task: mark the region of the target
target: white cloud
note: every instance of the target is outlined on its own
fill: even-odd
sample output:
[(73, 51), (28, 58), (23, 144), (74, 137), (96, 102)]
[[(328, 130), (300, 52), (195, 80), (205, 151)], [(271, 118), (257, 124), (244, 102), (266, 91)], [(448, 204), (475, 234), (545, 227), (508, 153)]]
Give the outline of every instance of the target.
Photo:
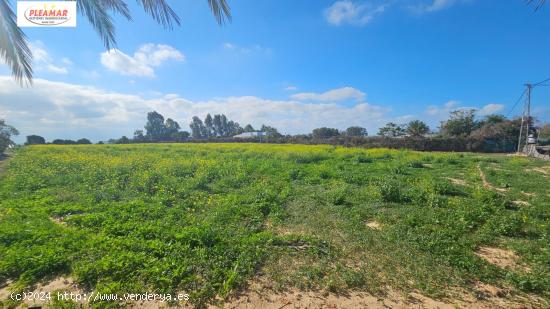
[(434, 119), (439, 120), (447, 119), (451, 111), (459, 110), (472, 109), (477, 110), (477, 116), (484, 116), (496, 113), (504, 109), (504, 105), (500, 104), (488, 104), (480, 108), (473, 107), (461, 106), (461, 101), (451, 100), (446, 103), (442, 106), (436, 106), (432, 105), (427, 108), (426, 114), (433, 117)]
[(238, 47), (235, 44), (226, 42), (226, 43), (223, 44), (223, 47), (226, 49), (235, 49)]
[(426, 113), (427, 115), (439, 118), (443, 118), (448, 116), (449, 113), (453, 110), (459, 109), (459, 107), (460, 101), (452, 100), (447, 102), (441, 107), (433, 105), (428, 106)]
[(360, 102), (366, 98), (366, 94), (361, 91), (351, 87), (344, 87), (342, 88), (334, 89), (327, 91), (323, 93), (299, 93), (291, 95), (291, 99), (302, 101), (309, 101), (332, 102), (336, 102), (348, 100), (353, 99)]
[(294, 91), (298, 90), (298, 87), (291, 85), (288, 86), (283, 89), (286, 91)]
[(459, 2), (463, 2), (466, 0), (430, 0), (430, 2), (426, 4), (426, 3), (414, 5), (409, 7), (413, 12), (420, 13), (429, 13), (438, 11), (449, 8), (450, 7)]
[(456, 1), (457, 0), (434, 0), (432, 4), (426, 7), (426, 11), (431, 12), (436, 11), (447, 8), (453, 5)]
[(69, 66), (73, 63), (67, 58), (62, 58), (61, 61), (65, 66), (54, 64), (54, 61), (48, 52), (47, 53), (46, 47), (42, 41), (36, 41), (29, 44), (31, 50), (33, 55), (34, 68), (38, 71), (43, 71), (56, 74), (68, 74), (68, 70), (67, 66)]
[(236, 51), (245, 54), (254, 53), (252, 52), (261, 53), (267, 53), (272, 52), (270, 48), (263, 47), (263, 46), (259, 44), (255, 44), (250, 46), (241, 46), (233, 43), (227, 42), (222, 44), (223, 49), (227, 50), (228, 51)]
[(478, 115), (483, 116), (484, 116), (496, 113), (503, 110), (504, 109), (504, 105), (500, 104), (488, 104), (478, 110)]
[(154, 68), (170, 60), (179, 61), (185, 61), (185, 56), (180, 51), (168, 45), (158, 44), (153, 44), (149, 43), (141, 46), (134, 54), (132, 57), (117, 49), (114, 49), (101, 53), (101, 62), (103, 66), (112, 71), (123, 75), (130, 76), (153, 77), (155, 76)]
[(340, 0), (335, 2), (329, 7), (325, 9), (324, 14), (326, 20), (329, 24), (337, 26), (345, 24), (360, 26), (364, 26), (373, 20), (376, 16), (386, 12), (389, 7), (396, 7), (404, 9), (417, 14), (422, 14), (440, 11), (448, 8), (456, 4), (470, 1), (472, 0), (382, 0), (376, 0), (372, 1), (360, 0)]
[(70, 65), (69, 66), (73, 64), (71, 60), (65, 57), (64, 56), (61, 60), (62, 63), (66, 65)]
[(208, 113), (223, 113), (243, 126), (249, 123), (256, 127), (262, 124), (273, 125), (285, 133), (308, 133), (315, 127), (326, 126), (344, 129), (351, 125), (365, 126), (371, 133), (387, 121), (389, 109), (364, 102), (349, 106), (333, 103), (307, 103), (294, 100), (273, 100), (252, 96), (218, 98), (205, 101), (190, 101), (176, 94), (161, 94), (151, 98), (139, 95), (133, 95), (107, 91), (93, 87), (35, 79), (33, 88), (21, 88), (8, 76), (0, 77), (0, 118), (4, 118), (21, 130), (21, 135), (40, 134), (48, 139), (59, 138), (74, 138), (85, 137), (95, 140), (100, 140), (132, 134), (134, 129), (143, 128), (147, 112), (155, 110), (166, 116), (177, 120), (184, 129), (188, 130), (188, 124), (193, 115), (203, 117)]
[(350, 0), (342, 0), (334, 3), (328, 8), (325, 11), (325, 15), (326, 21), (330, 24), (338, 26), (338, 25), (347, 24), (362, 26), (368, 24), (375, 16), (385, 12), (385, 5), (380, 5), (374, 6), (367, 3), (357, 3)]

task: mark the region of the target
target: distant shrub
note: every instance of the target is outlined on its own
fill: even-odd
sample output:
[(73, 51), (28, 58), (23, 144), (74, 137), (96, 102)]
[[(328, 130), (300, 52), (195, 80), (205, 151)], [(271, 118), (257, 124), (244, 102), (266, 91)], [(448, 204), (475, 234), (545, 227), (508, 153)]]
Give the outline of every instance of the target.
[(408, 163), (408, 166), (414, 168), (423, 168), (424, 166), (422, 162), (420, 161), (412, 161)]
[(306, 154), (294, 154), (290, 156), (291, 160), (293, 160), (297, 163), (302, 164), (316, 163), (326, 159), (326, 156), (324, 156), (320, 154), (310, 154), (304, 153)]
[(406, 173), (406, 166), (404, 165), (398, 165), (392, 169), (392, 172), (397, 175), (405, 175)]
[(379, 188), (382, 200), (382, 201), (386, 202), (397, 203), (401, 202), (403, 200), (403, 196), (400, 188), (400, 184), (395, 181), (388, 180), (384, 181), (379, 184)]
[(368, 157), (364, 155), (357, 155), (355, 158), (356, 162), (359, 163), (370, 163), (374, 162), (374, 159), (372, 157)]

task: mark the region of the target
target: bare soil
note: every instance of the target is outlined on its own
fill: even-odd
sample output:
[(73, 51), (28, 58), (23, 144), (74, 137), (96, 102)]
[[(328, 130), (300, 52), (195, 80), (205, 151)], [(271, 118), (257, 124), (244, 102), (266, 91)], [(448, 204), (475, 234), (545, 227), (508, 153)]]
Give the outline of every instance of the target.
[(499, 267), (503, 268), (522, 269), (527, 271), (529, 269), (519, 263), (519, 257), (511, 250), (493, 247), (481, 247), (476, 251), (476, 255), (490, 263)]
[[(265, 280), (257, 280), (241, 293), (234, 294), (225, 299), (218, 298), (216, 303), (208, 305), (209, 309), (220, 308), (247, 308), (254, 309), (259, 308), (272, 309), (295, 308), (404, 308), (472, 308), (544, 308), (548, 303), (536, 296), (515, 294), (511, 288), (502, 288), (479, 282), (475, 284), (474, 291), (466, 291), (462, 289), (454, 289), (451, 298), (437, 300), (416, 292), (406, 294), (397, 292), (388, 287), (384, 295), (378, 296), (363, 292), (354, 291), (343, 294), (336, 294), (323, 291), (302, 291), (294, 288), (281, 292), (274, 291)], [(31, 290), (35, 292), (61, 292), (86, 293), (69, 277), (58, 277), (49, 282), (37, 285)], [(158, 301), (128, 302), (127, 308), (144, 308), (148, 309), (161, 308), (191, 308), (190, 304), (171, 307), (166, 303)], [(0, 300), (6, 300), (11, 293), (9, 281), (5, 286), (0, 288)], [(45, 302), (26, 302), (19, 304), (19, 308), (25, 308), (35, 306), (44, 306)]]
[[(71, 278), (65, 277), (58, 277), (50, 281), (39, 284), (30, 289), (26, 290), (26, 292), (41, 293), (51, 293), (51, 297), (57, 297), (57, 292), (67, 293), (84, 294), (84, 291), (78, 287), (78, 286)], [(48, 301), (42, 300), (27, 300), (19, 304), (19, 308), (36, 307), (42, 306), (48, 303)], [(13, 291), (13, 285), (9, 282), (0, 289), (0, 300), (8, 300), (10, 296)]]
[(450, 181), (452, 181), (450, 182), (456, 185), (467, 186), (468, 186), (468, 184), (465, 180), (454, 178), (447, 177), (446, 179)]
[(380, 223), (376, 221), (370, 221), (366, 223), (366, 226), (372, 229), (377, 230), (381, 230), (382, 228)]
[(522, 296), (514, 294), (511, 289), (500, 288), (480, 282), (475, 284), (474, 291), (467, 291), (460, 289), (455, 290), (451, 299), (438, 300), (415, 292), (407, 294), (400, 293), (388, 288), (384, 296), (376, 296), (362, 292), (352, 292), (344, 294), (337, 294), (319, 291), (302, 291), (295, 289), (291, 289), (284, 292), (277, 292), (265, 287), (259, 283), (254, 283), (244, 292), (233, 296), (215, 305), (210, 305), (209, 308), (244, 308), (249, 309), (262, 308), (271, 309), (294, 308), (383, 308), (439, 308), (443, 309), (452, 308), (545, 308), (545, 301), (535, 296), (528, 295)]
[(541, 167), (533, 168), (527, 171), (533, 171), (544, 174), (545, 175), (550, 175), (550, 166), (544, 166), (546, 167)]
[(516, 200), (512, 202), (514, 204), (518, 206), (529, 206), (530, 204), (528, 202), (520, 200)]

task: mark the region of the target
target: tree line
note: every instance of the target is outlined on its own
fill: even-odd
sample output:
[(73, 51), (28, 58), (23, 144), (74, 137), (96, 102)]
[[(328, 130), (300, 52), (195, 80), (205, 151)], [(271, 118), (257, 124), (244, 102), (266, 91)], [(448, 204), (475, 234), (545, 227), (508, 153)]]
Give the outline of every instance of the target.
[[(512, 149), (517, 142), (521, 123), (521, 118), (509, 119), (502, 115), (494, 114), (480, 118), (476, 116), (476, 110), (470, 109), (462, 109), (450, 112), (449, 118), (441, 122), (437, 131), (433, 131), (426, 123), (420, 120), (412, 120), (405, 124), (388, 123), (379, 129), (377, 133), (378, 139), (369, 136), (366, 128), (358, 126), (351, 126), (342, 131), (335, 128), (323, 127), (314, 129), (310, 134), (282, 135), (275, 127), (263, 125), (256, 130), (250, 123), (243, 127), (237, 122), (229, 119), (223, 114), (207, 114), (204, 120), (195, 115), (189, 125), (190, 131), (183, 130), (177, 121), (166, 117), (155, 111), (149, 112), (143, 129), (135, 130), (133, 137), (129, 138), (125, 136), (117, 139), (109, 139), (107, 143), (118, 143), (123, 144), (134, 143), (175, 142), (200, 141), (231, 141), (233, 136), (247, 132), (264, 132), (269, 141), (281, 143), (322, 143), (327, 142), (347, 145), (352, 137), (354, 145), (378, 145), (390, 147), (399, 147), (399, 145), (411, 144), (411, 142), (398, 141), (405, 139), (420, 140), (439, 138), (439, 143), (444, 144), (443, 139), (450, 143), (469, 144), (491, 143), (500, 145), (498, 149)], [(3, 120), (0, 120), (0, 152), (14, 144), (10, 137), (18, 135), (18, 131)], [(55, 139), (50, 144), (91, 144), (90, 140), (83, 138), (77, 140)], [(25, 145), (46, 144), (46, 140), (38, 135), (28, 135)], [(550, 139), (550, 125), (548, 124), (539, 129), (539, 136), (544, 139)], [(414, 148), (425, 149), (427, 142), (416, 142)], [(478, 149), (480, 146), (458, 146), (452, 149)], [(390, 142), (382, 142), (380, 138), (398, 140)], [(532, 128), (534, 124), (534, 119), (528, 119)]]
[(252, 125), (248, 124), (243, 128), (239, 123), (229, 119), (223, 114), (215, 114), (214, 116), (207, 114), (203, 121), (197, 116), (193, 116), (190, 125), (190, 132), (182, 130), (178, 122), (170, 118), (165, 119), (163, 115), (155, 111), (147, 113), (147, 121), (143, 130), (139, 129), (135, 130), (133, 138), (129, 138), (125, 136), (118, 139), (109, 140), (110, 143), (136, 143), (159, 142), (184, 142), (190, 140), (205, 140), (221, 138), (230, 138), (241, 133), (258, 131), (265, 132), (267, 136), (274, 137), (283, 137), (274, 127), (263, 125), (257, 131)]

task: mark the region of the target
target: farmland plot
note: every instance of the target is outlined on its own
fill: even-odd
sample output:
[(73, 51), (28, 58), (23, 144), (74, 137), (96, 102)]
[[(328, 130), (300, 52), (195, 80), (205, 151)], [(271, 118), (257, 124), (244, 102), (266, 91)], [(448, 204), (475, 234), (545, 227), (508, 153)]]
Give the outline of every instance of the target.
[[(69, 278), (82, 291), (101, 293), (185, 293), (189, 295), (188, 306), (240, 304), (239, 293), (248, 293), (254, 288), (297, 295), (303, 291), (329, 297), (362, 293), (380, 298), (398, 294), (403, 305), (429, 299), (447, 304), (491, 304), (546, 307), (550, 296), (550, 189), (547, 163), (519, 157), (401, 151), (378, 149), (370, 150), (321, 146), (241, 144), (150, 144), (141, 145), (42, 146), (26, 147), (17, 152), (0, 177), (0, 294), (2, 304), (7, 307), (22, 304), (7, 297), (11, 292), (27, 291), (61, 278)], [(124, 306), (132, 302), (95, 301), (90, 304), (96, 308)]]

